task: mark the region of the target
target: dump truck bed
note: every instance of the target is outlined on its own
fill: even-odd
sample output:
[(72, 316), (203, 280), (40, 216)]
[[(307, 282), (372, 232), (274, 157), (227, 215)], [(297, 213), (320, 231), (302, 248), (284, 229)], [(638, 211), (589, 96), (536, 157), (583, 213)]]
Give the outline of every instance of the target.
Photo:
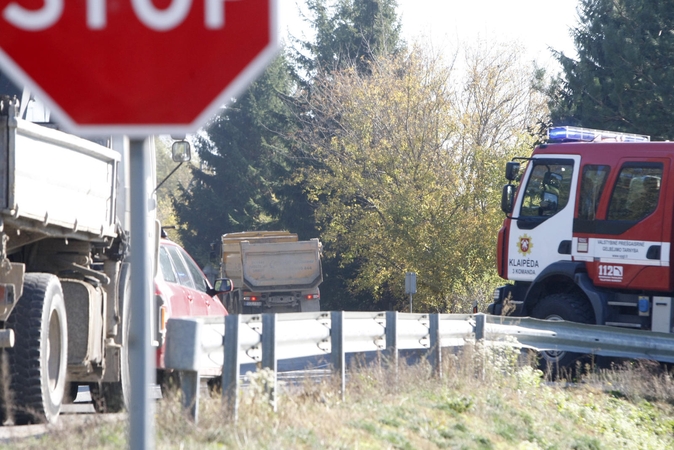
[(23, 238), (18, 237), (8, 242), (8, 251), (25, 243), (25, 238), (35, 240), (41, 236), (85, 237), (103, 240), (115, 236), (116, 173), (120, 156), (117, 152), (89, 141), (16, 118), (12, 114), (4, 115), (0, 114), (0, 214), (5, 226), (5, 232), (16, 230), (26, 231)]
[(258, 243), (247, 241), (241, 242), (241, 253), (243, 284), (252, 291), (258, 292), (286, 290), (304, 290), (314, 288), (322, 282), (321, 251), (321, 244), (317, 238), (306, 241), (267, 243)]
[(297, 234), (281, 231), (252, 231), (250, 232), (244, 232), (228, 233), (222, 236), (222, 276), (228, 278), (232, 279), (235, 288), (243, 288), (243, 282), (241, 250), (240, 245), (242, 241), (247, 241), (252, 243), (265, 244), (283, 242), (296, 242), (298, 239)]

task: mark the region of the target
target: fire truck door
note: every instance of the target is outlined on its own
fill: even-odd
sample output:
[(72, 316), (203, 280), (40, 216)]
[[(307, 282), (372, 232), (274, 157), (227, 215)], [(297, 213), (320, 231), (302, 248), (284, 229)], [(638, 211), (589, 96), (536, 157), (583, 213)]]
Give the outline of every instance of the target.
[[(574, 228), (573, 251), (574, 260), (586, 261), (589, 275), (596, 285), (617, 288), (669, 291), (671, 285), (669, 266), (670, 245), (668, 237), (671, 233), (671, 218), (665, 215), (667, 172), (669, 161), (661, 158), (645, 158), (639, 161), (631, 158), (622, 160), (616, 168), (618, 173), (610, 178), (610, 183), (604, 190), (608, 201), (604, 211), (600, 211), (596, 219), (587, 220), (581, 207)], [(591, 183), (592, 172), (603, 166), (588, 166), (583, 168), (581, 179), (581, 204), (586, 191), (582, 184)]]
[(509, 232), (507, 252), (508, 268), (508, 279), (522, 281), (533, 281), (541, 271), (554, 262), (571, 259), (571, 243), (578, 177), (575, 175), (580, 162), (580, 155), (545, 155), (531, 160), (524, 175), (513, 210), (513, 218)]

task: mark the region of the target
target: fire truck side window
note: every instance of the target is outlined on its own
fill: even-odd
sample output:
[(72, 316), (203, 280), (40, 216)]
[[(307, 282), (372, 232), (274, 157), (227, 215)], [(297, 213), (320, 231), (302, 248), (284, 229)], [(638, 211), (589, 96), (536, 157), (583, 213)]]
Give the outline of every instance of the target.
[(586, 165), (583, 169), (580, 191), (580, 200), (578, 206), (578, 218), (585, 220), (595, 220), (598, 205), (609, 173), (610, 167), (606, 165)]
[(610, 220), (639, 221), (654, 212), (658, 204), (663, 168), (661, 163), (646, 163), (639, 165), (630, 162), (622, 167), (611, 197), (607, 219)]
[(525, 189), (520, 213), (520, 217), (534, 217), (547, 218), (552, 216), (563, 209), (568, 203), (573, 172), (573, 166), (572, 162), (565, 164), (553, 163), (543, 160), (535, 160), (530, 163), (534, 164), (533, 168)]

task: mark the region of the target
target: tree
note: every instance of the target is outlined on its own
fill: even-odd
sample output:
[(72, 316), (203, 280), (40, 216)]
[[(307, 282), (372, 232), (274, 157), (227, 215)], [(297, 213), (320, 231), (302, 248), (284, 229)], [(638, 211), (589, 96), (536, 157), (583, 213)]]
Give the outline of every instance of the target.
[(404, 309), (407, 304), (402, 283), (406, 271), (418, 273), (417, 303), (425, 311), (457, 312), (468, 309), (472, 292), (495, 279), (495, 240), (502, 215), (498, 206), (504, 162), (516, 151), (528, 150), (531, 139), (525, 129), (546, 113), (544, 99), (534, 93), (525, 72), (519, 70), (517, 54), (513, 50), (474, 54), (465, 80), (456, 79), (451, 68), (416, 47), (394, 58), (374, 58), (367, 75), (355, 68), (333, 73), (331, 78), (317, 81), (310, 102), (315, 112), (311, 127), (302, 127), (301, 138), (321, 164), (309, 166), (301, 174), (313, 198), (319, 205), (317, 215), (328, 257), (338, 260), (342, 268), (355, 274), (347, 283), (351, 293), (369, 299), (369, 304), (331, 304), (327, 307), (350, 309)]
[(674, 1), (646, 2), (635, 0), (582, 0), (579, 9), (580, 24), (572, 31), (579, 58), (573, 59), (561, 53), (555, 54), (563, 68), (563, 75), (552, 84), (550, 91), (550, 103), (552, 120), (555, 125), (564, 124), (652, 135), (655, 140), (674, 139), (674, 75), (670, 69), (674, 64)]
[(218, 242), (222, 234), (229, 232), (274, 228), (283, 210), (277, 190), (289, 176), (290, 169), (287, 157), (289, 143), (286, 137), (293, 126), (293, 117), (284, 98), (291, 90), (293, 85), (285, 55), (281, 55), (267, 69), (260, 78), (251, 85), (247, 91), (213, 118), (195, 140), (195, 148), (201, 160), (201, 167), (192, 169), (193, 180), (189, 188), (184, 188), (174, 202), (176, 213), (181, 222), (180, 235), (187, 250), (201, 261), (205, 260), (211, 243)]
[(312, 16), (309, 20), (315, 32), (315, 41), (298, 42), (299, 46), (309, 54), (307, 55), (297, 52), (296, 57), (300, 65), (306, 70), (315, 74), (317, 70), (330, 72), (354, 65), (360, 70), (369, 70), (369, 63), (377, 56), (395, 53), (401, 49), (400, 32), (401, 26), (396, 14), (397, 0), (339, 0), (335, 2), (328, 0), (307, 0), (307, 6)]

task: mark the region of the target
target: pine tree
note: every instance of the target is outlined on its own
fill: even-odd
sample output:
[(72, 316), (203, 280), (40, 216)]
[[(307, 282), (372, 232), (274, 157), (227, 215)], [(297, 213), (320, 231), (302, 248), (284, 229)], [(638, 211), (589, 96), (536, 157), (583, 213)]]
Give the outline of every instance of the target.
[(310, 56), (296, 55), (300, 64), (306, 71), (313, 72), (319, 69), (329, 72), (355, 65), (359, 70), (369, 70), (368, 66), (375, 56), (398, 53), (402, 45), (400, 34), (401, 25), (396, 14), (397, 0), (339, 0), (335, 3), (328, 0), (307, 0), (309, 10), (313, 16), (309, 21), (316, 34), (314, 42), (299, 42), (300, 45)]
[(573, 32), (578, 58), (574, 59), (560, 53), (555, 54), (563, 68), (563, 77), (557, 80), (550, 89), (552, 120), (555, 125), (564, 124), (652, 135), (653, 140), (674, 139), (674, 73), (670, 70), (674, 63), (674, 0), (644, 2), (640, 0), (582, 0), (579, 9), (580, 24)]
[(259, 79), (252, 84), (246, 92), (216, 115), (196, 139), (195, 147), (201, 161), (201, 168), (193, 168), (193, 179), (191, 185), (183, 190), (173, 204), (182, 225), (180, 231), (181, 238), (187, 250), (203, 262), (212, 242), (217, 242), (223, 233), (278, 227), (277, 218), (283, 211), (277, 191), (289, 175), (291, 169), (288, 165), (287, 155), (290, 130), (293, 126), (293, 117), (285, 99), (292, 87), (287, 60), (282, 54), (268, 68)]

